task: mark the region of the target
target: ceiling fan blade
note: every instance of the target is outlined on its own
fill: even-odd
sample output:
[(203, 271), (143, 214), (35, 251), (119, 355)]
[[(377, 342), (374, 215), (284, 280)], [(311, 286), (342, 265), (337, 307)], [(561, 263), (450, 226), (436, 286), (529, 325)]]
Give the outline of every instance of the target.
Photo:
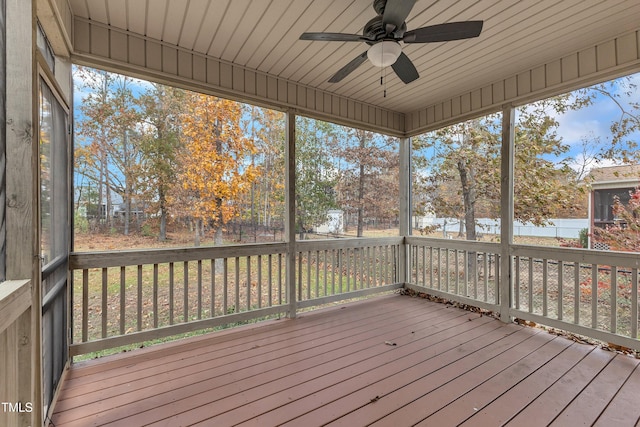
[(387, 35), (397, 28), (400, 28), (408, 16), (414, 5), (416, 0), (387, 0), (384, 10), (382, 19)]
[(411, 82), (419, 78), (419, 75), (415, 67), (411, 61), (405, 53), (401, 53), (397, 60), (392, 66), (393, 69), (400, 79), (406, 84)]
[(404, 43), (417, 43), (440, 42), (472, 38), (479, 36), (482, 30), (483, 25), (483, 21), (462, 21), (435, 25), (419, 28), (406, 32), (403, 38)]
[(307, 32), (300, 35), (300, 40), (321, 41), (363, 41), (367, 39), (359, 35), (355, 34), (332, 33), (316, 32)]
[(367, 50), (360, 55), (355, 58), (337, 72), (329, 79), (328, 83), (335, 83), (339, 82), (356, 69), (364, 62), (366, 61), (367, 57)]

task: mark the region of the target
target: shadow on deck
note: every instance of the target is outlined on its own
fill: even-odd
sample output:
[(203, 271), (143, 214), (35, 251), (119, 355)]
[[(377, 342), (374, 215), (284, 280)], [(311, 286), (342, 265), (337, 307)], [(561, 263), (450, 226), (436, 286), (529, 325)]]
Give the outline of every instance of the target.
[(63, 384), (51, 421), (57, 426), (119, 425), (128, 426), (157, 425), (273, 426), (278, 425), (304, 426), (333, 425), (355, 426), (464, 425), (478, 426), (517, 425), (635, 425), (640, 419), (640, 360), (580, 343), (533, 328), (510, 324), (446, 305), (407, 296), (389, 295), (303, 314), (294, 320), (276, 320), (196, 337), (72, 365)]

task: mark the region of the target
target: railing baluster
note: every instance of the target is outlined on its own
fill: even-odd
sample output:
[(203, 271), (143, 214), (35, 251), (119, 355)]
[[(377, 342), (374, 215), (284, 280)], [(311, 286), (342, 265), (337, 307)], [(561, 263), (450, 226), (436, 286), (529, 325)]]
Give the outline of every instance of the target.
[(441, 257), (442, 252), (442, 248), (438, 248), (438, 259), (437, 263), (438, 267), (437, 282), (437, 289), (441, 291), (441, 284), (442, 264), (442, 255)]
[[(422, 257), (421, 267), (422, 285), (423, 287), (427, 287), (426, 278), (426, 270), (427, 272), (426, 263), (426, 246), (422, 245), (424, 246), (421, 246), (421, 253)], [(420, 282), (416, 281), (417, 285), (418, 284)]]
[(216, 290), (216, 259), (210, 259), (210, 293), (211, 297), (210, 306), (210, 319), (216, 316), (215, 310)]
[(306, 292), (307, 296), (307, 300), (311, 300), (311, 287), (312, 289), (311, 282), (311, 251), (307, 251), (307, 272), (306, 277), (307, 275), (306, 282), (307, 288)]
[(125, 334), (126, 312), (126, 279), (125, 275), (126, 267), (121, 265), (120, 270), (120, 318), (119, 320), (120, 334), (123, 335)]
[(454, 287), (454, 292), (457, 296), (459, 293), (459, 253), (457, 249), (454, 249), (454, 259), (455, 265), (454, 272), (455, 270)]
[(515, 308), (520, 310), (520, 273), (521, 257), (517, 255), (514, 259), (515, 276), (513, 293), (514, 291)]
[(83, 287), (82, 298), (82, 342), (88, 342), (88, 303), (89, 295), (88, 297), (89, 289), (89, 269), (83, 269), (83, 282), (82, 289)]
[(557, 312), (557, 316), (558, 320), (563, 320), (563, 305), (564, 295), (563, 291), (564, 277), (564, 262), (561, 260), (559, 260), (557, 265), (558, 271), (558, 283)]
[(283, 274), (282, 262), (283, 254), (279, 252), (278, 257), (278, 304), (281, 305), (283, 304), (283, 292), (282, 285), (283, 287), (282, 272)]
[(631, 337), (635, 338), (638, 337), (638, 324), (639, 320), (638, 309), (638, 268), (633, 268), (631, 272), (631, 331)]
[(428, 287), (433, 288), (434, 284), (434, 275), (433, 248), (431, 245), (429, 248), (429, 283)]
[(185, 323), (189, 321), (188, 313), (189, 293), (189, 261), (184, 261), (183, 264), (183, 322)]
[(531, 314), (533, 311), (533, 257), (530, 256), (528, 260), (528, 310)]
[(338, 249), (338, 253), (337, 251), (338, 257), (337, 264), (338, 270), (339, 292), (340, 294), (344, 292), (343, 281), (343, 273), (342, 269), (344, 260), (343, 250), (342, 249)]
[(445, 249), (445, 270), (446, 278), (445, 283), (446, 287), (445, 291), (448, 292), (450, 291), (450, 275), (451, 277), (450, 270), (450, 249), (446, 248), (448, 249)]
[(269, 307), (273, 306), (273, 267), (272, 262), (273, 264), (273, 259), (272, 254), (268, 254), (268, 273), (267, 271), (268, 277), (268, 302), (267, 306)]
[(251, 294), (252, 290), (251, 265), (251, 256), (247, 256), (246, 259), (246, 269), (247, 279), (246, 284), (247, 294), (246, 303), (247, 311), (251, 311)]
[(108, 296), (107, 292), (108, 286), (108, 279), (107, 268), (102, 268), (102, 272), (101, 303), (101, 334), (102, 338), (107, 338), (107, 328), (108, 300)]
[(368, 245), (367, 250), (367, 284), (367, 288), (371, 288), (371, 276), (375, 274), (376, 268), (375, 264), (376, 252), (376, 247), (369, 247)]
[(240, 313), (240, 257), (235, 257), (234, 270), (235, 274), (234, 279), (234, 287), (235, 291), (234, 300), (234, 308), (233, 313)]
[(542, 298), (543, 298), (542, 303), (542, 312), (545, 317), (548, 315), (548, 260), (545, 258), (542, 265), (543, 269)]
[(298, 271), (297, 275), (298, 283), (298, 301), (302, 301), (302, 279), (303, 281), (302, 274), (302, 262), (303, 264), (302, 256), (302, 252), (298, 252)]
[(257, 296), (258, 302), (257, 304), (258, 308), (262, 308), (262, 255), (258, 255), (257, 264)]
[(170, 261), (169, 266), (169, 324), (172, 325), (174, 324), (174, 263)]
[[(143, 299), (142, 286), (142, 280), (143, 266), (138, 264), (137, 269), (137, 330), (140, 331), (142, 330), (142, 308), (143, 304), (142, 297)], [(103, 271), (103, 275), (106, 275), (106, 271)]]
[(574, 324), (578, 325), (580, 320), (580, 299), (581, 295), (580, 284), (580, 263), (576, 261), (574, 264)]
[(319, 270), (319, 258), (320, 260), (319, 254), (320, 254), (319, 250), (316, 250), (315, 255), (315, 298), (317, 298), (320, 296), (319, 289), (319, 283), (320, 279)]
[(364, 289), (365, 284), (364, 267), (365, 252), (365, 248), (359, 247), (355, 249), (358, 254), (358, 258), (357, 262), (354, 266), (354, 271), (358, 279), (354, 286), (353, 290)]
[(154, 328), (158, 328), (158, 306), (159, 308), (158, 299), (158, 265), (156, 262), (153, 266), (153, 322)]
[(229, 298), (228, 291), (228, 258), (224, 257), (226, 258), (223, 258), (223, 313), (221, 314), (225, 315), (228, 314), (228, 296)]
[(592, 316), (591, 322), (592, 324), (592, 328), (596, 329), (598, 322), (597, 323), (598, 315), (597, 311), (598, 305), (598, 288), (597, 290), (598, 282), (598, 265), (593, 263), (592, 268), (591, 298), (592, 306), (591, 314)]
[(324, 259), (323, 266), (323, 285), (324, 291), (323, 295), (326, 296), (327, 294), (327, 251), (325, 248), (324, 253), (323, 261)]
[(484, 274), (485, 272), (483, 279), (483, 301), (487, 301), (488, 288), (488, 284), (489, 278), (491, 274), (491, 260), (492, 254), (485, 252), (484, 253)]
[(203, 291), (202, 274), (202, 260), (198, 260), (197, 263), (197, 318), (202, 320), (202, 295)]
[(385, 244), (384, 249), (384, 282), (387, 284), (391, 282), (391, 281), (389, 277), (389, 262), (388, 258), (389, 246)]
[(617, 266), (613, 265), (611, 266), (610, 281), (610, 321), (611, 323), (610, 328), (611, 328), (610, 332), (615, 333), (617, 332), (617, 277), (618, 271)]
[(335, 278), (336, 262), (335, 249), (331, 250), (332, 255), (332, 259), (331, 280), (331, 294), (334, 295), (335, 293)]
[[(346, 248), (346, 259), (347, 257), (346, 266), (346, 290), (348, 293), (351, 289), (352, 276), (351, 269), (351, 263), (352, 257), (351, 255), (352, 251), (348, 248)], [(353, 274), (354, 278), (353, 283), (353, 288), (355, 289), (355, 275), (356, 270), (355, 265), (355, 248), (353, 251), (354, 257)]]

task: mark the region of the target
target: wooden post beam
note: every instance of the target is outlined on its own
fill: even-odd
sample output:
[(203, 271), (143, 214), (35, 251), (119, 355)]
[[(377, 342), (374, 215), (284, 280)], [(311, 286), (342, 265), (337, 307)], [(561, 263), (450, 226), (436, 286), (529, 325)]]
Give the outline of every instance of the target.
[[(399, 234), (403, 237), (411, 236), (411, 138), (401, 138), (399, 149)], [(409, 253), (407, 244), (403, 243), (400, 247), (399, 262), (399, 277), (398, 279), (400, 283), (407, 283), (409, 276), (408, 272), (409, 268)]]
[(512, 303), (512, 296), (511, 292), (513, 280), (512, 273), (513, 260), (510, 254), (510, 248), (513, 243), (514, 195), (514, 142), (515, 120), (515, 108), (510, 104), (503, 106), (502, 127), (501, 164), (501, 226), (500, 239), (501, 247), (500, 280), (500, 317), (503, 322), (511, 322), (509, 313)]
[(287, 244), (287, 248), (285, 274), (285, 284), (288, 306), (287, 316), (290, 318), (295, 318), (297, 309), (296, 288), (296, 271), (295, 267), (296, 255), (296, 236), (295, 223), (296, 217), (295, 196), (296, 179), (295, 168), (295, 123), (296, 115), (291, 111), (287, 111), (285, 130), (286, 131), (285, 142), (285, 240)]

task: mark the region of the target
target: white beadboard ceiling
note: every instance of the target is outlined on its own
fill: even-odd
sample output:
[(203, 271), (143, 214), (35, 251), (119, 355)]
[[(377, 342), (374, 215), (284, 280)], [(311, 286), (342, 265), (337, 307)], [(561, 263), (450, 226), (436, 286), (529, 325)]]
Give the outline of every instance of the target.
[(389, 68), (384, 70), (387, 77), (387, 95), (385, 99), (380, 83), (381, 70), (375, 68), (367, 61), (341, 82), (333, 84), (326, 82), (335, 72), (368, 48), (362, 42), (311, 42), (298, 40), (302, 32), (337, 32), (361, 34), (366, 22), (375, 16), (371, 0), (68, 0), (75, 15), (185, 48), (264, 73), (402, 113), (408, 113), (458, 94), (481, 87), (636, 29), (640, 20), (640, 0), (417, 0), (406, 22), (409, 30), (428, 25), (465, 20), (484, 20), (484, 28), (479, 38), (441, 43), (403, 45), (403, 50), (413, 61), (420, 75), (419, 79), (407, 85), (403, 84)]

